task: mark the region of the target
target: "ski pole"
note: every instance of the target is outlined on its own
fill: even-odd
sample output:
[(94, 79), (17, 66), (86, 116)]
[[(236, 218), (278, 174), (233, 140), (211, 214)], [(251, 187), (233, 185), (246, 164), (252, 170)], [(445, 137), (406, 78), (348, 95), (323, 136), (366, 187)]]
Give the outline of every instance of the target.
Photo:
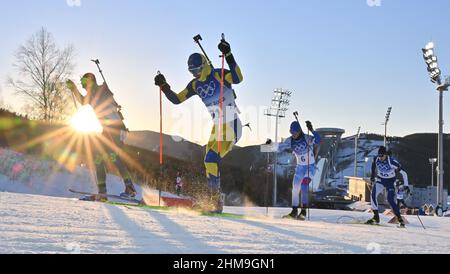
[(417, 216), (424, 230), (426, 230), (426, 229), (419, 215), (419, 211), (417, 214)]
[(297, 122), (299, 123), (298, 116), (299, 115), (297, 111), (296, 110), (293, 114), (295, 117)]
[[(161, 86), (160, 89), (160, 110), (160, 164), (162, 167), (163, 163), (163, 113), (162, 96), (163, 90)], [(160, 75), (161, 74), (159, 70), (156, 75)]]
[[(162, 181), (163, 169), (163, 113), (162, 96), (163, 90), (161, 86), (160, 88), (160, 132), (160, 171), (161, 179)], [(159, 207), (161, 204), (161, 187), (159, 187)], [(157, 73), (159, 75), (161, 74), (159, 70)], [(158, 184), (159, 186), (161, 185), (159, 184)]]
[[(124, 130), (128, 132), (129, 131), (125, 124), (123, 122), (124, 119), (122, 113), (121, 114), (122, 107), (115, 101), (114, 97), (114, 93), (108, 87), (108, 91), (112, 94), (111, 95), (113, 102), (113, 104), (117, 107), (119, 116), (120, 116), (122, 121), (123, 127)], [(92, 59), (91, 61), (95, 63), (103, 80), (106, 85), (107, 86), (108, 86), (107, 82), (104, 76), (103, 71), (100, 66), (100, 62), (99, 59)]]
[(96, 64), (99, 71), (101, 75), (104, 82), (105, 83), (107, 83), (103, 74), (103, 72), (100, 66), (100, 62), (99, 59), (94, 59), (96, 60), (90, 60)]
[[(312, 180), (310, 178), (310, 150), (309, 152), (310, 146), (309, 141), (307, 139), (309, 138), (305, 138), (305, 139), (307, 143), (307, 163), (308, 167), (307, 168), (308, 180)], [(311, 181), (309, 181), (308, 190), (308, 194), (307, 192), (308, 198), (308, 221), (310, 221), (310, 199), (309, 194), (310, 196), (309, 190), (310, 192), (310, 187)], [(309, 137), (309, 127), (308, 129), (308, 133), (307, 137)], [(297, 119), (297, 114), (296, 117)]]
[[(218, 140), (218, 151), (219, 157), (220, 159), (221, 149), (222, 127), (223, 119), (223, 106), (224, 86), (224, 74), (225, 68), (224, 70), (225, 60), (225, 54), (223, 54), (220, 56), (222, 59), (221, 78), (220, 97), (219, 102), (220, 100), (219, 106), (220, 104), (219, 122), (219, 126), (218, 135), (219, 139)], [(222, 32), (222, 41), (225, 41), (225, 36)]]
[(269, 209), (268, 198), (268, 194), (269, 176), (269, 169), (268, 171), (270, 164), (270, 154), (268, 151), (267, 155), (267, 159), (266, 176), (266, 186), (265, 195), (266, 213), (267, 218), (269, 215)]
[(201, 50), (205, 56), (207, 60), (209, 65), (213, 65), (212, 64), (208, 56), (202, 46), (200, 42), (201, 40), (202, 42), (202, 38), (200, 34), (197, 35), (193, 38), (195, 43), (197, 43)]

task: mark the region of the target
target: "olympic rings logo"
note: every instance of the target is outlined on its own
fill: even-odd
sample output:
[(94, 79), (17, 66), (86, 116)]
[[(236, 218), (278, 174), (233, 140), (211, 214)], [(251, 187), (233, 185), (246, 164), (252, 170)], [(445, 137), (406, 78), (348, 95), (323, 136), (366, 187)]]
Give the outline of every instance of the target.
[(206, 85), (198, 87), (196, 91), (199, 96), (203, 99), (207, 97), (211, 97), (213, 95), (216, 88), (216, 85), (214, 81), (212, 81), (207, 85)]
[(380, 163), (379, 162), (378, 167), (381, 172), (387, 172), (391, 170), (391, 166), (388, 164), (384, 163)]
[(301, 142), (301, 143), (295, 146), (294, 151), (298, 153), (302, 153), (306, 151), (307, 146), (306, 142)]

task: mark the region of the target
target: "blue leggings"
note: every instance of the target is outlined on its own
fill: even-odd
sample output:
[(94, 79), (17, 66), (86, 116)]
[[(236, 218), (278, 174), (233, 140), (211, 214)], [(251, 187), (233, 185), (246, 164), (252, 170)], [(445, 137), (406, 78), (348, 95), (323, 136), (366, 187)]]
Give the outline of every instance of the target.
[[(297, 166), (293, 181), (292, 196), (292, 207), (299, 207), (300, 203), (299, 198), (301, 191), (302, 197), (302, 207), (305, 207), (309, 205), (309, 184), (305, 184), (305, 178), (311, 179), (315, 176), (316, 168), (314, 164), (307, 166)], [(309, 170), (309, 176), (307, 175)]]
[(388, 195), (388, 201), (393, 210), (396, 216), (400, 216), (400, 210), (395, 198), (396, 198), (395, 186), (394, 186), (396, 179), (397, 178), (392, 178), (388, 179), (377, 179), (373, 187), (371, 195), (371, 199), (372, 209), (374, 210), (378, 210), (378, 201), (377, 199), (379, 195), (384, 190), (382, 189), (386, 188)]

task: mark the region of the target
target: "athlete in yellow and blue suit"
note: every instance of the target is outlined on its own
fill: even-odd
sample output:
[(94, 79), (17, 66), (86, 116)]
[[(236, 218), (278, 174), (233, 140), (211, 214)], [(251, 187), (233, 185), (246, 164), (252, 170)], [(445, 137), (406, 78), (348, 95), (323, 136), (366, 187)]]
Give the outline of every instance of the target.
[[(242, 126), (239, 116), (239, 111), (235, 102), (235, 94), (232, 85), (242, 82), (243, 78), (240, 68), (233, 57), (229, 43), (223, 39), (219, 45), (219, 50), (224, 54), (230, 69), (225, 71), (224, 78), (223, 99), (222, 124), (221, 137), (218, 136), (220, 109), (221, 75), (221, 69), (215, 69), (209, 64), (207, 59), (204, 55), (197, 53), (192, 54), (189, 58), (188, 62), (189, 70), (195, 78), (188, 84), (186, 88), (179, 93), (172, 91), (164, 76), (160, 74), (155, 77), (155, 84), (161, 87), (168, 100), (175, 104), (179, 104), (196, 95), (200, 97), (210, 113), (213, 120), (214, 124), (210, 138), (206, 148), (206, 155), (204, 160), (208, 181), (208, 185), (211, 191), (220, 192), (220, 175), (219, 166), (221, 159), (227, 155), (231, 150), (234, 144), (238, 142), (241, 136)], [(218, 138), (220, 138), (221, 144), (220, 155), (218, 147)]]

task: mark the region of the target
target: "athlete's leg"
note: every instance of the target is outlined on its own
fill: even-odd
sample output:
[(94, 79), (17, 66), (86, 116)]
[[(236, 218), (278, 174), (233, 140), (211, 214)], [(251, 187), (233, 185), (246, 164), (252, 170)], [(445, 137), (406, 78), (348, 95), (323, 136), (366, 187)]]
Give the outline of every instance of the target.
[(300, 203), (299, 199), (300, 193), (302, 186), (302, 182), (305, 175), (306, 167), (304, 166), (297, 166), (293, 180), (292, 189), (292, 207), (294, 208), (298, 208), (300, 207)]
[(123, 160), (121, 155), (123, 152), (123, 148), (124, 144), (120, 138), (120, 130), (115, 130), (113, 131), (111, 130), (105, 133), (104, 132), (104, 137), (108, 138), (110, 142), (107, 145), (108, 148), (106, 150), (112, 163), (119, 173), (124, 183), (125, 187), (125, 191), (122, 195), (134, 197), (137, 194), (135, 189), (131, 178), (131, 174), (128, 169)]
[(379, 206), (378, 201), (378, 197), (382, 192), (384, 190), (384, 186), (380, 181), (376, 181), (373, 186), (371, 196), (371, 202), (372, 210), (377, 210), (377, 212), (379, 208), (377, 207)]
[(106, 168), (104, 159), (101, 153), (100, 153), (96, 155), (95, 160), (96, 173), (98, 192), (100, 194), (106, 194), (107, 192), (106, 179)]
[(237, 143), (241, 136), (241, 132), (242, 128), (241, 123), (238, 119), (234, 121), (223, 125), (221, 133), (222, 136), (221, 141), (221, 150), (219, 156), (218, 145), (218, 137), (217, 135), (218, 127), (216, 124), (213, 128), (210, 139), (206, 148), (206, 155), (204, 161), (209, 186), (214, 189), (220, 189), (220, 175), (219, 166), (221, 159), (227, 155), (232, 149), (235, 143)]
[[(313, 183), (312, 178), (314, 177), (316, 170), (316, 169), (315, 165), (310, 165), (309, 168), (309, 170), (307, 166), (305, 166), (305, 174), (303, 179), (302, 180), (301, 193), (302, 191), (302, 208), (307, 208), (309, 205), (309, 192), (310, 184), (312, 184)], [(308, 182), (309, 180), (309, 184)]]
[(393, 210), (395, 215), (398, 217), (400, 217), (401, 216), (399, 207), (395, 200), (395, 197), (396, 195), (394, 183), (395, 183), (395, 178), (393, 179), (388, 180), (385, 182), (385, 186), (387, 190), (388, 194), (388, 201)]

